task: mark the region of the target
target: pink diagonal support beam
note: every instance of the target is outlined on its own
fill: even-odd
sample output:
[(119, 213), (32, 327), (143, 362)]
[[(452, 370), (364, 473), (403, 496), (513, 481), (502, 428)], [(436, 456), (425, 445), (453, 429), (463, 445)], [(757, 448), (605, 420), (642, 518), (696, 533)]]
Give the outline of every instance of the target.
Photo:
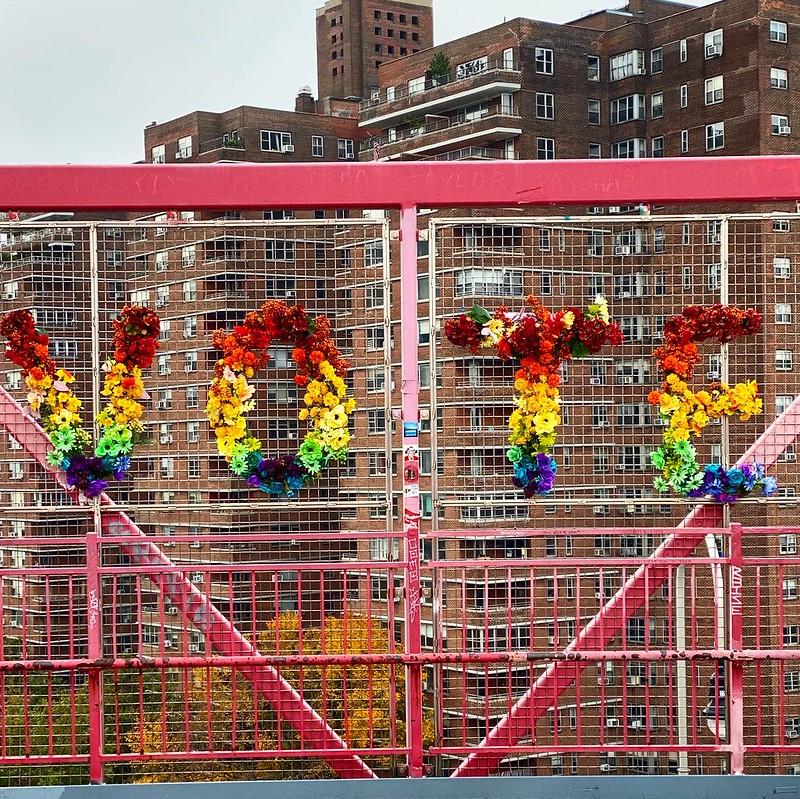
[[(683, 521), (676, 532), (668, 537), (615, 595), (582, 630), (564, 651), (601, 650), (623, 629), (626, 622), (669, 577), (669, 567), (656, 565), (661, 558), (688, 557), (704, 539), (706, 529), (719, 523), (722, 517), (721, 505), (704, 504), (697, 507)], [(578, 678), (589, 665), (588, 661), (553, 661), (520, 700), (453, 773), (453, 777), (486, 776), (493, 772), (508, 752), (526, 735), (536, 722)], [(778, 457), (800, 435), (800, 396), (798, 396), (739, 460), (739, 464), (756, 460), (767, 466), (773, 466)], [(704, 531), (691, 531), (701, 526)]]
[[(119, 541), (119, 546), (137, 566), (157, 567), (147, 575), (194, 626), (203, 632), (214, 648), (224, 655), (234, 657), (246, 657), (260, 654), (239, 631), (163, 552), (121, 509), (114, 511), (115, 503), (104, 493), (100, 502), (113, 510), (103, 514), (106, 529), (112, 524), (118, 526), (117, 536), (127, 534), (138, 539), (128, 544)], [(282, 718), (293, 727), (300, 737), (304, 748), (316, 749), (341, 778), (376, 778), (374, 772), (357, 756), (347, 751), (347, 746), (341, 738), (275, 669), (269, 665), (237, 666), (243, 676), (252, 683), (255, 694), (262, 696), (280, 711)], [(0, 426), (20, 443), (24, 450), (66, 490), (75, 495), (67, 486), (63, 472), (54, 470), (46, 461), (50, 441), (37, 422), (0, 385)]]

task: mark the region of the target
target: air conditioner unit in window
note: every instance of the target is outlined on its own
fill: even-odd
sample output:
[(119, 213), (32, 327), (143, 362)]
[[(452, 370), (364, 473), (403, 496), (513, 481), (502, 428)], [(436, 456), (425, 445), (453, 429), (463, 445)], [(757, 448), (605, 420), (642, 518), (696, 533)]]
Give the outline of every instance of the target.
[(554, 645), (555, 643), (555, 637), (553, 636), (549, 636), (548, 639), (548, 644), (550, 645)]
[(782, 460), (785, 462), (797, 462), (797, 453), (793, 452), (784, 452)]
[(610, 718), (606, 719), (606, 727), (609, 728), (614, 728), (619, 726), (619, 719), (615, 718)]
[(641, 686), (641, 677), (637, 675), (633, 675), (628, 678), (628, 686)]
[(173, 645), (171, 640), (164, 640), (163, 645), (164, 649), (171, 649)]
[(355, 157), (355, 153), (347, 153), (346, 155), (346, 159), (350, 160), (354, 160)]
[[(594, 556), (598, 557), (603, 556), (607, 554), (606, 550), (601, 548), (602, 549), (595, 549), (594, 552)], [(600, 598), (600, 594), (601, 593), (597, 592), (595, 594), (596, 598)]]
[(193, 549), (201, 548), (202, 544), (200, 541), (192, 541), (189, 545), (190, 548), (195, 548)]
[(199, 572), (195, 572), (190, 575), (191, 582), (199, 582), (203, 581), (204, 577), (203, 573)]
[(629, 725), (631, 729), (642, 729), (644, 725), (642, 721), (640, 720), (632, 720)]
[[(630, 248), (626, 246), (614, 246), (614, 256), (626, 256), (630, 254)], [(630, 292), (621, 292), (619, 296), (630, 296)]]
[(712, 371), (707, 373), (707, 378), (708, 380), (717, 381), (721, 379), (721, 375), (716, 372)]
[(722, 55), (722, 44), (713, 44), (706, 47), (706, 58), (718, 57)]
[(173, 443), (173, 436), (171, 435), (162, 435), (160, 438), (160, 443), (165, 444), (169, 444)]
[(608, 763), (604, 763), (600, 765), (600, 771), (605, 773), (609, 772), (614, 771), (616, 770), (616, 766)]
[(778, 129), (778, 134), (787, 136), (791, 134), (791, 127), (789, 126), (780, 126)]
[(189, 652), (193, 653), (197, 653), (200, 652), (200, 645), (196, 644), (190, 644), (189, 647)]
[(710, 237), (710, 242), (714, 244), (718, 244), (721, 243), (721, 234), (716, 234)]
[(647, 73), (646, 68), (644, 67), (639, 67), (636, 74), (639, 75), (646, 75)]
[(169, 615), (178, 615), (178, 608), (174, 606), (170, 606), (167, 611)]
[(602, 383), (601, 378), (597, 377), (592, 377), (594, 378), (590, 378), (590, 385), (601, 385)]
[(606, 676), (605, 679), (604, 683), (606, 686), (610, 686), (614, 684), (614, 677), (612, 676)]
[(634, 378), (631, 376), (622, 376), (620, 380), (621, 384), (629, 385), (634, 383)]
[(800, 734), (800, 730), (795, 729), (791, 729), (786, 731), (786, 738), (788, 739), (792, 739), (797, 738)]
[(284, 145), (282, 149), (283, 153), (293, 153), (295, 149), (293, 145)]
[(184, 157), (181, 151), (179, 151), (175, 153), (175, 158), (176, 160), (180, 160)]

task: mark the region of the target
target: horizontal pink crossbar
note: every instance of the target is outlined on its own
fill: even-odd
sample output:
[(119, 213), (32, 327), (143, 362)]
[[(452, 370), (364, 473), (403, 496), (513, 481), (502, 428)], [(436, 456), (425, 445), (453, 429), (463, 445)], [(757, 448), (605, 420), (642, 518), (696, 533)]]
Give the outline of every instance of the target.
[(251, 208), (434, 207), (492, 207), (517, 203), (540, 205), (623, 205), (643, 202), (680, 203), (719, 201), (767, 201), (800, 198), (800, 156), (706, 158), (461, 162), (454, 164), (431, 162), (384, 162), (297, 164), (210, 164), (95, 166), (0, 166), (0, 207), (4, 210), (119, 210)]

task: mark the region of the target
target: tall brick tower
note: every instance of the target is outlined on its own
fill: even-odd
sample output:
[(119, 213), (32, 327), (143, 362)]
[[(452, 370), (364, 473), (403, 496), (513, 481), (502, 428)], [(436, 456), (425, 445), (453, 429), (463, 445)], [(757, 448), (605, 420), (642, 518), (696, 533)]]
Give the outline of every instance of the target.
[(354, 97), (369, 98), (378, 85), (377, 72), (382, 63), (433, 47), (433, 0), (330, 0), (316, 11), (318, 88), (318, 97)]

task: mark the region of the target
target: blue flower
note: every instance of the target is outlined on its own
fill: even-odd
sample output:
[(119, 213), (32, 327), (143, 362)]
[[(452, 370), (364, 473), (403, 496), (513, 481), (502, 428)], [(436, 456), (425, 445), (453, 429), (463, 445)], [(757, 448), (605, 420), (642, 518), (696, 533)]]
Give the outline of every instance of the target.
[(727, 471), (726, 475), (727, 481), (730, 487), (738, 488), (743, 486), (745, 477), (741, 469), (736, 468), (732, 468)]
[(772, 477), (765, 477), (762, 491), (764, 496), (772, 496), (777, 489), (777, 482), (776, 478)]

